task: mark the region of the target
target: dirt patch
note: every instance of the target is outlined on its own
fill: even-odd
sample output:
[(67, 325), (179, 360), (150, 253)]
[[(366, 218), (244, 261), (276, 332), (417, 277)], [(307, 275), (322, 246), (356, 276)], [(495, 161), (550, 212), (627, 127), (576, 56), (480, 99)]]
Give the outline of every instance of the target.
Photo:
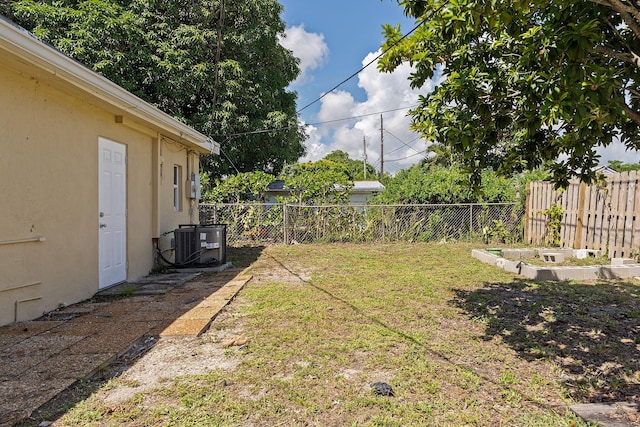
[(165, 381), (182, 376), (203, 374), (212, 369), (232, 370), (238, 365), (238, 359), (225, 355), (225, 351), (221, 347), (215, 333), (199, 337), (162, 337), (145, 356), (138, 360), (124, 372), (105, 389), (99, 391), (97, 396), (109, 405), (116, 405), (132, 398), (135, 394), (147, 392), (159, 386)]
[[(117, 407), (140, 393), (146, 393), (158, 387), (167, 381), (187, 375), (205, 374), (213, 369), (231, 372), (239, 365), (240, 359), (237, 355), (244, 345), (235, 345), (235, 343), (245, 339), (250, 341), (250, 337), (244, 335), (243, 325), (237, 310), (225, 310), (220, 313), (207, 331), (198, 337), (162, 337), (158, 339), (149, 337), (135, 348), (109, 366), (102, 376), (112, 378), (108, 385), (97, 390), (94, 396), (109, 406)], [(303, 273), (293, 272), (273, 258), (267, 258), (254, 264), (252, 282), (256, 284), (273, 281), (291, 284), (299, 284), (308, 279), (309, 270)], [(247, 303), (239, 298), (234, 301), (235, 308)], [(344, 376), (348, 378), (359, 371), (349, 369)], [(253, 391), (245, 391), (249, 396)], [(231, 341), (235, 342), (231, 345), (227, 345)]]

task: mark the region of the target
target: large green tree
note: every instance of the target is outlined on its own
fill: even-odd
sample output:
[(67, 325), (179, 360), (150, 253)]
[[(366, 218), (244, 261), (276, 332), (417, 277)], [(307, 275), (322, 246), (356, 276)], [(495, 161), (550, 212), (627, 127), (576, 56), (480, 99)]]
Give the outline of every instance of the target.
[(434, 91), (423, 96), (418, 107), (411, 111), (414, 129), (430, 140), (442, 143), (461, 156), (474, 184), (479, 183), (483, 169), (497, 159), (500, 172), (509, 174), (546, 165), (551, 168), (555, 181), (562, 187), (572, 175), (588, 181), (595, 177), (593, 170), (599, 161), (595, 149), (619, 140), (629, 148), (640, 148), (640, 7), (637, 2), (625, 0), (454, 0), (398, 0), (399, 5), (421, 25), (410, 36), (403, 38), (399, 27), (385, 26), (387, 51), (379, 65), (382, 70), (391, 71), (407, 60), (416, 67), (410, 85), (419, 89), (430, 79), (443, 79)]
[(432, 165), (426, 162), (412, 166), (399, 172), (393, 177), (385, 180), (385, 191), (375, 196), (370, 203), (395, 204), (423, 204), (484, 203), (513, 202), (517, 201), (518, 183), (515, 179), (498, 176), (492, 169), (486, 169), (481, 172), (483, 186), (481, 191), (474, 191), (469, 185), (468, 177), (459, 165), (446, 166)]
[(354, 181), (359, 180), (375, 180), (378, 178), (378, 174), (375, 168), (371, 164), (349, 158), (349, 154), (341, 150), (335, 150), (324, 157), (324, 159), (333, 162), (344, 165), (349, 173), (350, 179)]
[(324, 204), (328, 203), (333, 204), (347, 203), (352, 185), (352, 177), (348, 168), (344, 163), (325, 159), (314, 162), (300, 163), (288, 165), (284, 168), (280, 176), (291, 195), (285, 201), (303, 205)]
[(5, 3), (2, 12), (43, 40), (142, 98), (220, 142), (223, 156), (205, 158), (205, 169), (215, 176), (257, 170), (277, 173), (286, 163), (296, 161), (304, 151), (302, 143), (305, 136), (297, 121), (296, 94), (287, 90), (288, 84), (297, 77), (299, 70), (296, 58), (278, 43), (278, 36), (284, 33), (285, 25), (280, 17), (283, 8), (277, 0), (247, 0), (243, 1), (195, 0), (187, 2), (175, 0), (22, 0)]
[(611, 160), (609, 161), (608, 162), (608, 166), (618, 172), (626, 172), (640, 170), (640, 163), (625, 163), (619, 160)]
[(209, 181), (204, 182), (203, 189), (203, 200), (207, 203), (242, 203), (254, 201), (261, 203), (265, 203), (265, 194), (268, 190), (268, 186), (276, 179), (273, 175), (259, 171), (254, 172), (245, 172), (229, 176), (222, 180), (216, 180), (214, 184)]

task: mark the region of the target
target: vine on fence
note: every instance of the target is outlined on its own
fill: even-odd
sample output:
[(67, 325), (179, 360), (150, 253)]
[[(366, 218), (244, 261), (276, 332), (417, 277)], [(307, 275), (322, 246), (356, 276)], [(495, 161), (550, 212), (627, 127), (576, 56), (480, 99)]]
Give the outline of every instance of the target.
[(482, 241), (483, 236), (504, 243), (521, 241), (523, 234), (523, 209), (519, 204), (406, 205), (341, 205), (319, 206), (247, 203), (234, 204), (200, 205), (200, 223), (226, 223), (228, 245), (235, 246), (270, 243), (359, 242), (387, 242), (400, 241), (419, 242), (449, 240)]
[(541, 212), (541, 213), (547, 217), (547, 233), (546, 237), (547, 243), (553, 246), (560, 246), (561, 240), (561, 231), (562, 221), (564, 214), (564, 210), (557, 204), (555, 203), (547, 209)]

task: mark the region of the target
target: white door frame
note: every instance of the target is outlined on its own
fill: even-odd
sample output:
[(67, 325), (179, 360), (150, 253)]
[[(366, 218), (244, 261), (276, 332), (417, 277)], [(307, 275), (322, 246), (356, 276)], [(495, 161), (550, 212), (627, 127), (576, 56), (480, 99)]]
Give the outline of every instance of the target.
[(126, 146), (122, 144), (103, 138), (98, 139), (98, 178), (99, 192), (98, 196), (99, 204), (96, 225), (98, 229), (99, 261), (99, 290), (104, 288), (125, 281), (127, 273), (127, 244), (126, 239), (127, 233), (126, 204), (127, 196), (126, 192), (127, 186)]

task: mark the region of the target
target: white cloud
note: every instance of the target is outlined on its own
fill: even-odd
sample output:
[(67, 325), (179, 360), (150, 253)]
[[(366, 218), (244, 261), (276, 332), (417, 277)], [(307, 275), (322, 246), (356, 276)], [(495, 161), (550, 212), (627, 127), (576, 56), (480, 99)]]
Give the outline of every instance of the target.
[[(338, 90), (324, 96), (317, 118), (318, 124), (309, 129), (311, 137), (307, 144), (307, 155), (300, 161), (315, 161), (336, 150), (346, 151), (352, 159), (360, 160), (364, 158), (363, 137), (367, 143), (367, 161), (379, 170), (380, 166), (381, 133), (380, 113), (383, 117), (384, 139), (384, 172), (394, 173), (420, 161), (425, 156), (426, 143), (415, 133), (409, 130), (410, 119), (407, 115), (409, 108), (418, 105), (418, 94), (433, 90), (433, 82), (419, 90), (411, 89), (408, 78), (413, 69), (407, 64), (400, 65), (393, 73), (380, 73), (374, 63), (358, 74), (358, 86), (365, 90), (366, 100), (358, 103), (350, 93)], [(380, 53), (371, 53), (362, 60), (363, 65), (367, 64)], [(350, 120), (335, 120), (356, 117)], [(318, 144), (323, 145), (321, 149)]]
[(321, 108), (317, 115), (319, 122), (326, 122), (325, 127), (337, 128), (343, 126), (343, 122), (337, 121), (335, 120), (352, 117), (352, 114), (357, 105), (355, 100), (352, 95), (348, 92), (336, 90), (336, 91), (326, 94), (324, 96), (321, 101)]
[(329, 53), (329, 49), (324, 39), (324, 35), (315, 33), (305, 32), (304, 25), (288, 27), (285, 31), (285, 36), (280, 38), (279, 43), (287, 49), (293, 52), (294, 56), (300, 59), (299, 65), (301, 72), (296, 80), (291, 84), (300, 84), (309, 81), (311, 72), (321, 66), (325, 61)]
[(301, 162), (315, 161), (323, 158), (332, 151), (328, 145), (322, 143), (321, 135), (318, 129), (312, 125), (307, 125), (305, 130), (309, 133), (309, 138), (305, 142), (306, 151), (306, 155), (298, 160)]

